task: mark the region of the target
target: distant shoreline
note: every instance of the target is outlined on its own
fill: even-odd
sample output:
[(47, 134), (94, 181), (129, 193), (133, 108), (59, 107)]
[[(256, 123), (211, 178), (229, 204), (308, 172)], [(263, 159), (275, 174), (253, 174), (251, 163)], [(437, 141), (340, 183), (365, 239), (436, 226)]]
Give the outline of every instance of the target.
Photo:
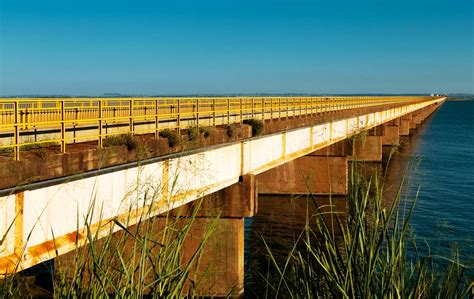
[(472, 101), (474, 100), (474, 96), (467, 96), (465, 97), (451, 97), (453, 98), (449, 97), (448, 96), (447, 101)]

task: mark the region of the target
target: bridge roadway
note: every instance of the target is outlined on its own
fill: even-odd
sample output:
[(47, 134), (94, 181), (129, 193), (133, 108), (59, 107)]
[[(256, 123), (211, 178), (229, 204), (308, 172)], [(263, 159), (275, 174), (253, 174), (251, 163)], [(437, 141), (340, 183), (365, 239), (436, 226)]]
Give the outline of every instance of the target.
[[(289, 171), (285, 166), (364, 131), (372, 131), (377, 145), (397, 143), (399, 135), (405, 135), (437, 108), (446, 99), (437, 97), (402, 97), (290, 98), (269, 97), (265, 98), (137, 99), (0, 99), (0, 140), (4, 150), (1, 162), (4, 169), (21, 162), (20, 151), (25, 151), (24, 159), (28, 159), (28, 145), (57, 144), (60, 151), (57, 156), (83, 141), (95, 141), (100, 149), (105, 139), (112, 135), (127, 133), (139, 134), (152, 133), (158, 137), (160, 131), (165, 129), (184, 130), (192, 126), (227, 125), (253, 118), (264, 120), (266, 126), (273, 127), (272, 133), (245, 138), (193, 150), (146, 158), (141, 161), (94, 169), (81, 174), (64, 176), (65, 172), (60, 171), (58, 177), (32, 178), (25, 184), (8, 185), (4, 182), (15, 182), (14, 176), (3, 177), (0, 192), (0, 274), (12, 273), (72, 251), (79, 245), (86, 244), (87, 228), (100, 237), (121, 229), (110, 220), (115, 219), (130, 226), (141, 220), (162, 214), (206, 196), (226, 190), (221, 197), (222, 202), (229, 201), (231, 208), (224, 212), (224, 217), (237, 219), (239, 230), (243, 231), (243, 217), (252, 216), (256, 209), (256, 181), (262, 180), (262, 187), (271, 193), (272, 188), (280, 188), (267, 178), (271, 171)], [(238, 233), (234, 244), (243, 255), (243, 233)], [(315, 193), (335, 192), (330, 183), (316, 188)], [(243, 275), (237, 277), (216, 293), (228, 291), (230, 283), (242, 283)], [(296, 192), (285, 187), (274, 193)], [(321, 173), (314, 181), (327, 181)], [(231, 267), (244, 268), (240, 258), (238, 264)], [(277, 179), (281, 174), (274, 173), (269, 176)]]

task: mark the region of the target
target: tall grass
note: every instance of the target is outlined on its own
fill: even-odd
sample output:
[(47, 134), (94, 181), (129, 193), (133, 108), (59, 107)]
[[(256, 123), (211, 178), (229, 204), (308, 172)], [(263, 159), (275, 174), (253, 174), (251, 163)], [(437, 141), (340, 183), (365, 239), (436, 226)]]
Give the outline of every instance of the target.
[(145, 218), (132, 228), (126, 224), (114, 219), (115, 224), (123, 230), (114, 234), (110, 232), (106, 238), (99, 240), (97, 235), (87, 234), (88, 245), (84, 247), (79, 247), (73, 255), (73, 261), (69, 260), (66, 267), (61, 266), (62, 259), (58, 257), (55, 278), (54, 292), (60, 297), (79, 298), (86, 296), (100, 297), (110, 294), (120, 297), (141, 297), (146, 294), (152, 298), (173, 297), (178, 297), (185, 294), (192, 294), (196, 286), (200, 284), (200, 281), (190, 281), (190, 274), (196, 265), (206, 242), (211, 235), (217, 222), (213, 221), (202, 237), (198, 250), (187, 260), (183, 259), (184, 246), (196, 216), (196, 211), (189, 217), (183, 218), (177, 217)]
[[(459, 259), (459, 255), (455, 251), (452, 258), (444, 258), (443, 269), (438, 262), (439, 257), (430, 255), (421, 256), (410, 228), (410, 221), (416, 201), (416, 195), (406, 209), (400, 204), (403, 182), (392, 202), (386, 207), (383, 203), (383, 185), (376, 176), (366, 181), (353, 167), (350, 176), (350, 189), (348, 197), (348, 215), (341, 215), (334, 211), (331, 206), (327, 207), (318, 206), (315, 213), (308, 216), (304, 228), (285, 259), (278, 259), (263, 237), (263, 242), (268, 254), (269, 269), (267, 273), (258, 273), (267, 285), (264, 297), (353, 298), (462, 298), (467, 296), (469, 282), (465, 274), (466, 268)], [(312, 195), (309, 200), (317, 206), (316, 199)]]
[[(54, 269), (50, 269), (52, 288), (46, 297), (65, 298), (75, 298), (94, 297), (140, 298), (144, 296), (151, 298), (176, 297), (187, 295), (193, 296), (203, 282), (205, 274), (195, 272), (207, 241), (213, 233), (219, 221), (218, 216), (210, 219), (207, 228), (203, 230), (197, 249), (190, 253), (185, 254), (185, 246), (203, 199), (197, 201), (192, 214), (182, 218), (180, 214), (172, 216), (168, 213), (159, 217), (151, 217), (148, 213), (153, 212), (153, 205), (143, 213), (137, 225), (129, 226), (130, 218), (123, 219), (115, 218), (111, 220), (110, 230), (105, 237), (99, 236), (99, 231), (88, 225), (98, 212), (93, 202), (84, 218), (86, 243), (76, 237), (74, 251), (62, 256), (56, 255), (54, 262)], [(26, 278), (22, 272), (0, 279), (0, 298), (24, 298), (40, 295), (31, 278)], [(127, 210), (131, 212), (137, 207), (131, 203)]]

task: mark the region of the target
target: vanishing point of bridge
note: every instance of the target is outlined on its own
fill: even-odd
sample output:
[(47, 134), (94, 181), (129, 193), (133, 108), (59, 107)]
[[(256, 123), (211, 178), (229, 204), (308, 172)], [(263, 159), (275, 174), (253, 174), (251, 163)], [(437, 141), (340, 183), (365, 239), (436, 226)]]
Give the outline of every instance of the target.
[[(213, 269), (212, 264), (218, 265), (205, 280), (216, 280), (207, 294), (227, 294), (232, 288), (236, 295), (243, 291), (243, 217), (252, 217), (257, 210), (257, 193), (286, 194), (347, 194), (348, 161), (382, 161), (382, 146), (399, 144), (399, 136), (406, 135), (441, 105), (445, 98), (413, 96), (394, 97), (241, 97), (189, 98), (94, 98), (0, 99), (0, 275), (7, 275), (68, 253), (87, 243), (87, 233), (96, 234), (99, 238), (121, 229), (117, 222), (131, 226), (141, 221), (168, 213), (183, 216), (190, 214), (197, 199), (204, 198), (195, 226), (204, 225), (207, 217), (220, 213), (219, 228), (210, 241), (211, 245), (204, 253), (202, 269)], [(364, 133), (365, 137), (348, 151), (348, 138)], [(191, 240), (186, 252), (189, 256), (195, 248)]]

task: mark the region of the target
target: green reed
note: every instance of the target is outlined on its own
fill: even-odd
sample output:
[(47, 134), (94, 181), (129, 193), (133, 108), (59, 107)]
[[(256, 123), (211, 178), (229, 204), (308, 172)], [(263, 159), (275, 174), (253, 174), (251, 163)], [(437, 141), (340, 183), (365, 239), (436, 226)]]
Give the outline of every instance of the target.
[(348, 204), (348, 213), (341, 214), (333, 210), (331, 205), (327, 207), (318, 206), (313, 195), (308, 200), (317, 206), (316, 212), (308, 216), (304, 228), (285, 259), (281, 261), (273, 254), (272, 250), (263, 237), (270, 265), (268, 273), (258, 273), (267, 284), (266, 297), (348, 298), (462, 298), (468, 295), (469, 282), (465, 274), (466, 268), (455, 251), (450, 258), (443, 257), (445, 266), (441, 269), (437, 261), (440, 257), (428, 254), (424, 256), (420, 254), (410, 227), (410, 222), (417, 196), (404, 209), (401, 199), (403, 181), (391, 203), (383, 205), (383, 183), (375, 176), (368, 180), (359, 175), (354, 166), (350, 174), (350, 190), (347, 198)]
[[(205, 245), (218, 223), (218, 216), (210, 220), (207, 228), (203, 230), (198, 247), (190, 257), (184, 258), (184, 246), (203, 200), (198, 200), (192, 214), (185, 217), (170, 213), (152, 218), (153, 205), (143, 213), (136, 225), (130, 226), (130, 218), (123, 219), (115, 218), (111, 220), (110, 230), (103, 236), (99, 235), (99, 231), (90, 227), (91, 220), (97, 213), (101, 214), (101, 209), (97, 209), (93, 199), (84, 221), (87, 243), (76, 238), (74, 251), (62, 256), (57, 253), (51, 273), (53, 282), (53, 291), (47, 294), (46, 297), (63, 298), (82, 298), (86, 297), (101, 298), (140, 298), (144, 296), (151, 298), (194, 296), (194, 291), (198, 289), (205, 275), (194, 275)], [(38, 296), (38, 290), (32, 281), (20, 272), (0, 279), (0, 298), (24, 298)], [(128, 213), (137, 208), (136, 204), (129, 204)], [(80, 226), (78, 221), (78, 231)]]

